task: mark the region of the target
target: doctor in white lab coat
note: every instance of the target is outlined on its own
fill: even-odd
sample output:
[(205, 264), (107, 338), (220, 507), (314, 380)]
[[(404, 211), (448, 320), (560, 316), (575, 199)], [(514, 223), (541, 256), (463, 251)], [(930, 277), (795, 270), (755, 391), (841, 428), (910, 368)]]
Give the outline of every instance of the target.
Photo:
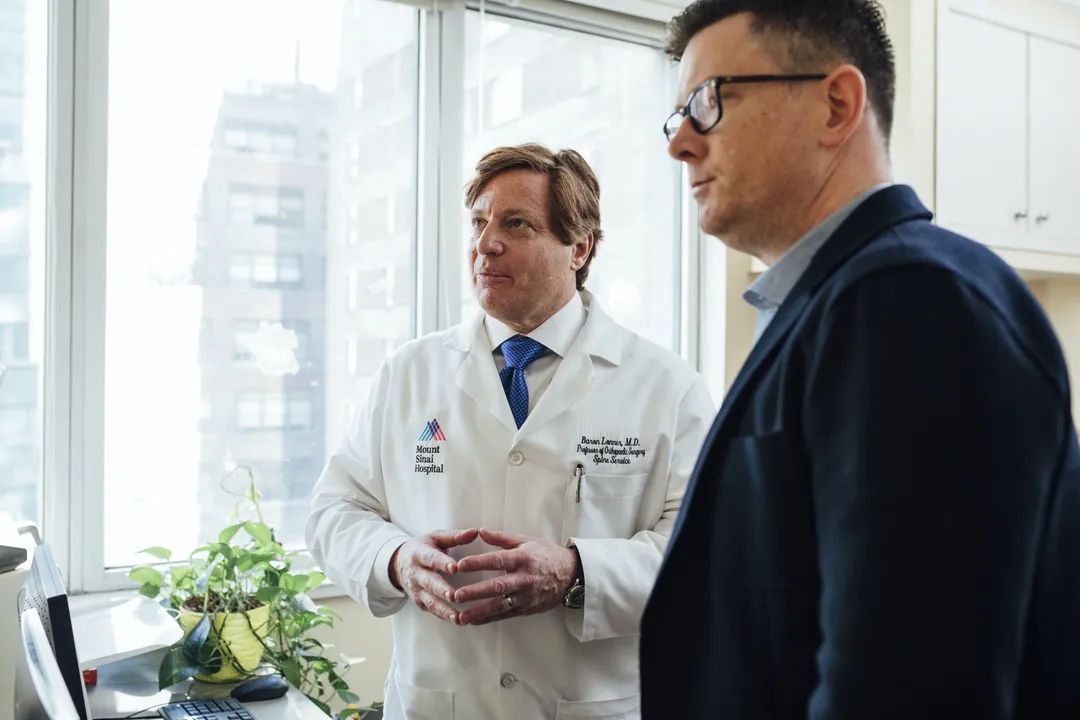
[(482, 313), (456, 327), (406, 344), (388, 358), (377, 373), (367, 402), (318, 481), (307, 531), (308, 546), (329, 578), (377, 616), (393, 616), (394, 652), (386, 688), (386, 720), (452, 720), (631, 719), (639, 717), (638, 626), (693, 467), (716, 409), (700, 376), (674, 355), (615, 323), (583, 287), (600, 237), (599, 182), (579, 153), (528, 145), (494, 150), (482, 159), (465, 195), (473, 216), (469, 260)]

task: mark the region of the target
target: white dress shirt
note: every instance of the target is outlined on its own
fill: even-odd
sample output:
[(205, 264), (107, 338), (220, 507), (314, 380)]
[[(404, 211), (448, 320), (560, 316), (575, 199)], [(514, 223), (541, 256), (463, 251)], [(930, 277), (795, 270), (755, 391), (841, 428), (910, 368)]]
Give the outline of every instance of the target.
[[(588, 314), (578, 292), (575, 292), (565, 306), (526, 336), (545, 346), (549, 351), (538, 358), (525, 369), (524, 375), (529, 397), (529, 408), (530, 414), (554, 376), (561, 360), (568, 352), (585, 324)], [(502, 343), (519, 334), (500, 321), (488, 315), (483, 322), (493, 353), (497, 369), (501, 372), (505, 365), (501, 347)]]

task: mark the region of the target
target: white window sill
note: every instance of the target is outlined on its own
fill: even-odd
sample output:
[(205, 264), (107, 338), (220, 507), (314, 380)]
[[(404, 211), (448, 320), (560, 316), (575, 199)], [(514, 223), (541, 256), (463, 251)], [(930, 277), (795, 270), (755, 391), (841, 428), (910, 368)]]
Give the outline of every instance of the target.
[[(120, 605), (140, 596), (137, 590), (130, 590), (95, 592), (69, 595), (69, 608), (73, 616), (84, 614), (98, 609)], [(323, 585), (309, 593), (310, 598), (317, 602), (328, 600), (349, 597), (331, 582), (325, 582)]]

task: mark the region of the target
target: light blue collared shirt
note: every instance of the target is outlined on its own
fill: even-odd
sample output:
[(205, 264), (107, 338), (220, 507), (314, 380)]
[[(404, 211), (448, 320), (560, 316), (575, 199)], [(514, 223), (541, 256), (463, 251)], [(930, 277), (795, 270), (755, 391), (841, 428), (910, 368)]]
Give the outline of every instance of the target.
[(800, 239), (767, 270), (758, 277), (743, 294), (743, 299), (758, 311), (754, 342), (756, 344), (791, 291), (808, 268), (815, 254), (861, 204), (874, 193), (892, 184), (886, 183), (874, 187), (855, 197)]

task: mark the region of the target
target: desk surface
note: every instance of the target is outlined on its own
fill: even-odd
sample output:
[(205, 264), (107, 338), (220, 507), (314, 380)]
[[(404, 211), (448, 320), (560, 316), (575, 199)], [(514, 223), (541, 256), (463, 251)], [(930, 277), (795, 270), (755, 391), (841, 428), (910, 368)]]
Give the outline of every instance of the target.
[[(99, 669), (97, 686), (86, 688), (91, 717), (95, 720), (109, 720), (128, 717), (160, 717), (157, 710), (161, 705), (191, 699), (226, 697), (233, 686), (202, 683), (182, 683), (167, 691), (157, 691), (157, 673), (164, 651), (157, 651), (114, 663)], [(326, 720), (326, 715), (293, 687), (286, 696), (272, 701), (245, 703), (246, 707), (257, 720)]]

